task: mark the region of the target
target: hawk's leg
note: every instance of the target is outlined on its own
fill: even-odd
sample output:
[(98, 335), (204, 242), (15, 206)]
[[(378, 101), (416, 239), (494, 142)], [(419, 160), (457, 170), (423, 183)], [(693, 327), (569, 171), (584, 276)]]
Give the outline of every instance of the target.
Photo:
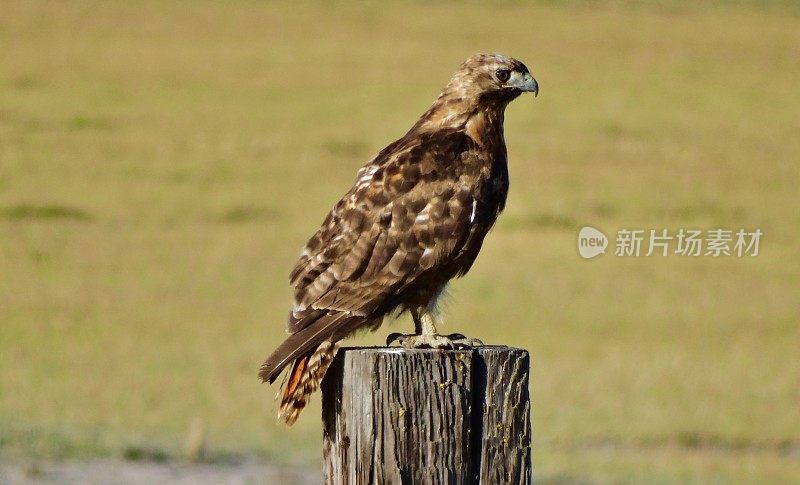
[(467, 348), (484, 345), (480, 340), (466, 337), (462, 334), (456, 333), (448, 335), (442, 335), (438, 334), (433, 317), (429, 312), (425, 311), (421, 313), (413, 308), (410, 312), (414, 321), (415, 327), (415, 334), (408, 335), (397, 333), (390, 334), (387, 338), (387, 346), (396, 341), (400, 346), (407, 348), (446, 348), (450, 349), (459, 348)]

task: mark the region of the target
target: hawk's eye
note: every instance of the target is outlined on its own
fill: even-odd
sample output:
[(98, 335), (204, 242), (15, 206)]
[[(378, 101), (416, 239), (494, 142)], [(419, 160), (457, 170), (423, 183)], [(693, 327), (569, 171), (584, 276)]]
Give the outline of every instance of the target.
[(503, 68), (496, 70), (496, 76), (499, 81), (504, 82), (508, 81), (510, 77), (511, 73), (509, 69), (501, 69)]

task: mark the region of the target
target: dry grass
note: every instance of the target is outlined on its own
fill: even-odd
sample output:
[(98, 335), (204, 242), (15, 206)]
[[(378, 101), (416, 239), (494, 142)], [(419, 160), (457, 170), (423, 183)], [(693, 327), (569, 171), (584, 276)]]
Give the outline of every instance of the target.
[[(4, 3), (0, 24), (0, 381), (0, 445), (5, 454), (81, 455), (120, 453), (127, 447), (153, 446), (177, 453), (193, 420), (204, 424), (210, 451), (260, 452), (285, 461), (314, 462), (320, 450), (318, 408), (312, 408), (290, 433), (274, 423), (273, 389), (259, 386), (254, 375), (260, 360), (278, 343), (290, 296), (285, 278), (300, 247), (370, 155), (404, 132), (428, 105), (461, 59), (476, 51), (499, 51), (524, 59), (541, 83), (541, 97), (516, 101), (506, 116), (512, 186), (508, 208), (469, 277), (453, 285), (447, 311), (448, 329), (530, 349), (533, 357), (535, 463), (540, 479), (618, 481), (744, 480), (777, 482), (798, 476), (800, 377), (798, 202), (800, 34), (796, 9), (722, 4), (702, 8), (676, 2), (544, 5), (378, 4), (155, 2), (118, 3), (13, 1)], [(621, 227), (760, 227), (765, 233), (761, 256), (749, 259), (614, 258), (580, 261), (575, 250), (576, 228), (585, 223), (613, 232)], [(385, 331), (356, 341), (381, 342)]]

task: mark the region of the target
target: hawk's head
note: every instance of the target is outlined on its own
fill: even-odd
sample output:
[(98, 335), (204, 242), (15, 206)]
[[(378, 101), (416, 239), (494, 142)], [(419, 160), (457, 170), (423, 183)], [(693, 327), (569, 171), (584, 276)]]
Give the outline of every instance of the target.
[(466, 60), (452, 78), (446, 89), (454, 95), (472, 99), (477, 101), (490, 102), (494, 100), (507, 103), (524, 92), (533, 92), (536, 96), (538, 92), (538, 84), (531, 74), (528, 68), (521, 62), (515, 59), (498, 54), (477, 54)]
[(494, 113), (495, 118), (502, 118), (502, 114), (507, 104), (524, 92), (531, 92), (538, 95), (538, 84), (526, 66), (518, 60), (498, 54), (477, 54), (466, 60), (455, 73), (448, 84), (434, 103), (412, 128), (411, 132), (463, 126), (475, 113)]

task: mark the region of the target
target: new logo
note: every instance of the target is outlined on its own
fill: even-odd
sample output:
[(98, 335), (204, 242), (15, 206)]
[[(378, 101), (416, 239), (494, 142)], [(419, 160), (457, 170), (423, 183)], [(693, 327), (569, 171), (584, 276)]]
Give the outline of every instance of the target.
[(590, 259), (604, 253), (608, 245), (608, 238), (599, 230), (589, 226), (581, 228), (578, 235), (578, 251), (581, 257), (585, 259)]

